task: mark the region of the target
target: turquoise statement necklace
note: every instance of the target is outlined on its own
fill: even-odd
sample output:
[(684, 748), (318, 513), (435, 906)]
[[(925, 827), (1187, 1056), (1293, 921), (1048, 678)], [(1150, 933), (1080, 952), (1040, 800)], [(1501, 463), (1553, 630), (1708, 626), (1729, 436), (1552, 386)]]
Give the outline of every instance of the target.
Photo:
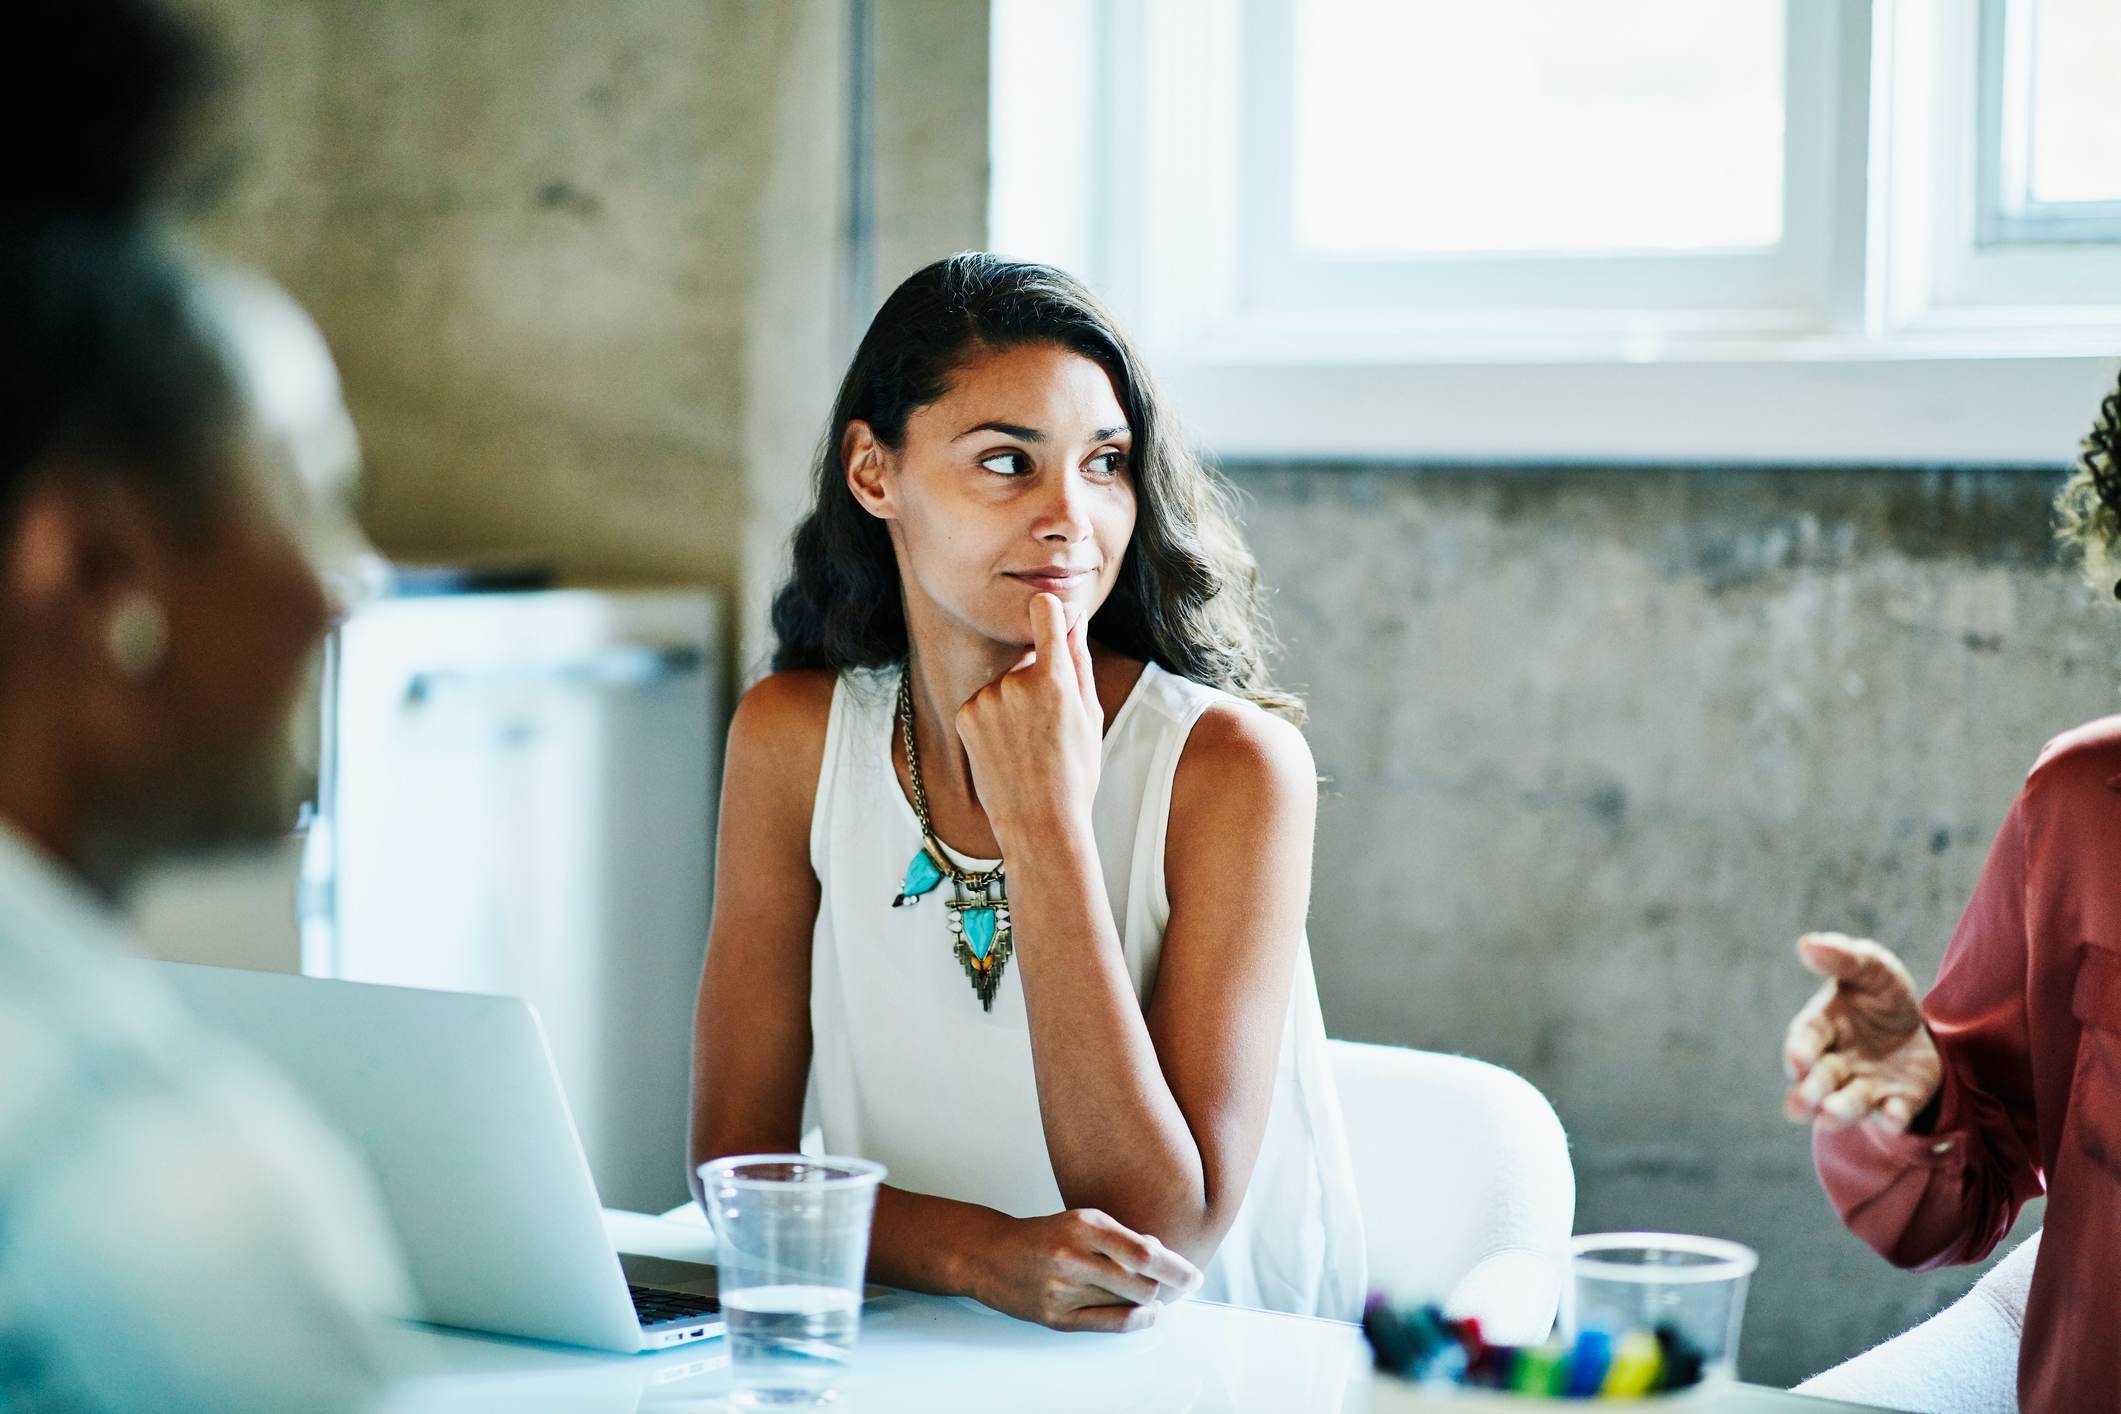
[(945, 906), (954, 951), (985, 1011), (991, 1011), (994, 994), (1012, 950), (1012, 934), (1003, 865), (998, 863), (991, 871), (969, 871), (958, 866), (934, 835), (916, 750), (909, 664), (901, 676), (897, 712), (905, 747), (914, 808), (924, 844), (909, 863), (902, 883), (893, 901), (894, 908), (915, 904), (948, 877), (952, 882), (952, 896)]

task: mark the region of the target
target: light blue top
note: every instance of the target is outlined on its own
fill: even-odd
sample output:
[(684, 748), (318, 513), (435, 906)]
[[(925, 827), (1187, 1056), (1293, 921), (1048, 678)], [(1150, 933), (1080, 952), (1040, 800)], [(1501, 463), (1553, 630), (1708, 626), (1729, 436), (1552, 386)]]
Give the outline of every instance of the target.
[(392, 1242), (365, 1176), (286, 1085), (250, 1058), (199, 1029), (129, 956), (134, 951), (120, 920), (12, 829), (0, 824), (0, 1409), (11, 1411), (331, 1411), (363, 1407), (379, 1392), (382, 1367), (372, 1343), (373, 1313), (408, 1309)]

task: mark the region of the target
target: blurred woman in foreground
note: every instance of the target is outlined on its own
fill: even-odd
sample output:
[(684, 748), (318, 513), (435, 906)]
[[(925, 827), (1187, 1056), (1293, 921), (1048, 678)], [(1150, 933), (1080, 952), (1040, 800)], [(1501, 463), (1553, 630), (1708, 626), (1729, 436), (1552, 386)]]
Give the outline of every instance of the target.
[[(264, 326), (231, 315), (266, 298), (201, 278), (128, 205), (163, 118), (141, 97), (182, 58), (181, 32), (149, 5), (116, 0), (30, 1), (30, 36), (0, 67), (9, 116), (36, 91), (62, 94), (59, 107), (37, 114), (38, 161), (11, 166), (0, 216), (0, 1408), (11, 1410), (338, 1410), (367, 1404), (382, 1382), (369, 1324), (378, 1312), (405, 1309), (391, 1242), (360, 1171), (282, 1083), (191, 1025), (137, 963), (115, 905), (143, 866), (286, 832), (294, 818), (287, 724), (329, 606), (309, 546), (357, 541), (347, 520), (296, 475), (295, 452), (311, 435), (260, 411), (267, 383), (307, 369), (310, 391), (326, 390), (325, 443), (346, 426), (320, 340), (282, 301)], [(65, 76), (78, 59), (77, 82), (34, 88), (38, 64)], [(250, 358), (260, 326), (282, 331), (270, 358)]]

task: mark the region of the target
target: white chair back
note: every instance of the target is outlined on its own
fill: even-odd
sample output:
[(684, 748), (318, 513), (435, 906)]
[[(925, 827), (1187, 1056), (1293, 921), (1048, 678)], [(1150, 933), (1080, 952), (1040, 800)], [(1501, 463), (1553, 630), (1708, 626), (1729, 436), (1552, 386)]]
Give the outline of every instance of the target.
[(1575, 1186), (1565, 1133), (1551, 1106), (1535, 1087), (1510, 1071), (1471, 1058), (1335, 1040), (1330, 1045), (1363, 1217), (1371, 1285), (1403, 1300), (1436, 1299), (1454, 1316), (1477, 1315), (1489, 1340), (1517, 1344), (1544, 1339), (1556, 1318), (1574, 1218)]
[(2017, 1371), (2021, 1332), (2041, 1236), (2037, 1231), (1988, 1270), (1962, 1298), (1924, 1322), (1796, 1386), (1796, 1392), (1818, 1398), (1879, 1405), (1920, 1414), (2009, 1414), (2018, 1409)]

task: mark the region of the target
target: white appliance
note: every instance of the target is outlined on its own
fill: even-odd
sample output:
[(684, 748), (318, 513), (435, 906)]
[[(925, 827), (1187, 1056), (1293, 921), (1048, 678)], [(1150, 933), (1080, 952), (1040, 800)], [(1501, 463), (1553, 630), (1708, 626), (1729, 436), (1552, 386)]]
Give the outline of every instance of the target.
[(303, 971), (312, 976), (523, 997), (539, 1011), (603, 1204), (652, 1212), (683, 1201), (691, 1011), (707, 935), (721, 704), (722, 615), (708, 593), (559, 590), (390, 598), (360, 609), (333, 641), (326, 778), (305, 869)]

